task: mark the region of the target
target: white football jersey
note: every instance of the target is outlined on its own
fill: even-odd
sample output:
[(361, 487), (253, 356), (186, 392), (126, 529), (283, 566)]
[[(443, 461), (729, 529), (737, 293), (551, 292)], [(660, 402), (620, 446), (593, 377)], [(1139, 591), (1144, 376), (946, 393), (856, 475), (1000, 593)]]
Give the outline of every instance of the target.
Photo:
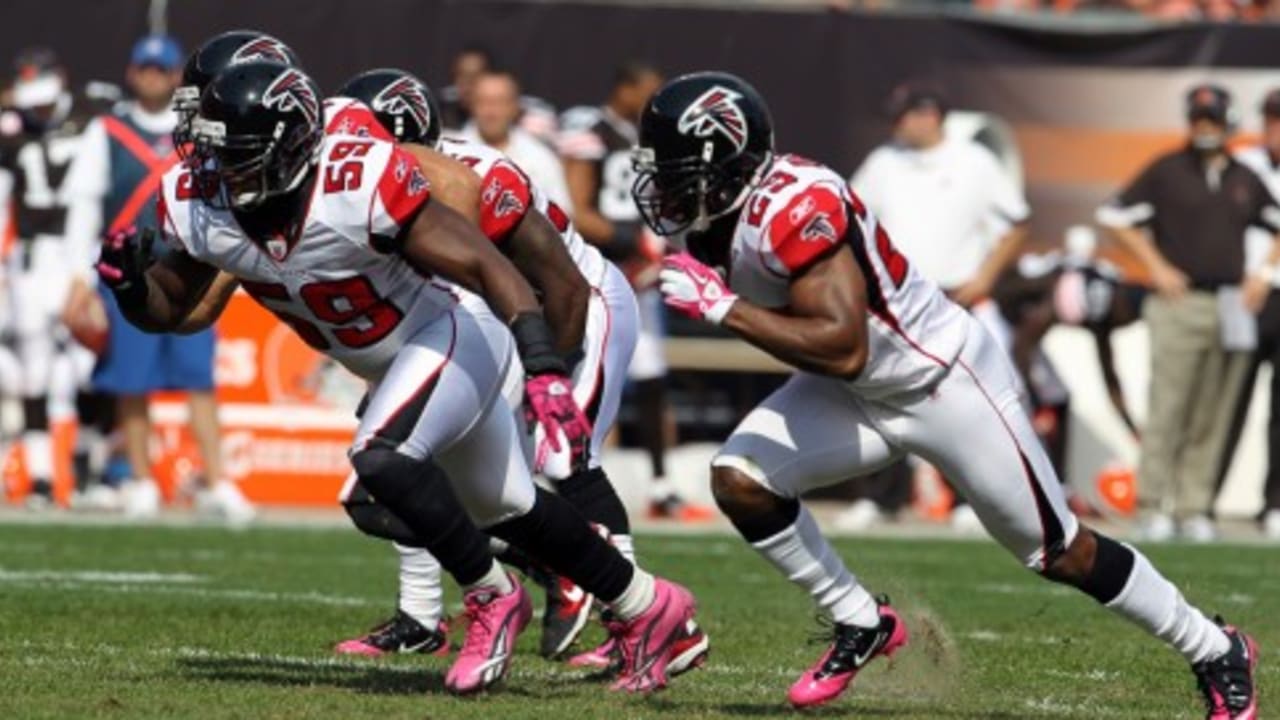
[(528, 209), (532, 208), (547, 217), (560, 234), (570, 255), (582, 274), (592, 286), (599, 287), (603, 280), (606, 260), (595, 247), (585, 242), (573, 226), (568, 215), (538, 187), (502, 152), (482, 144), (459, 138), (447, 137), (441, 139), (438, 148), (440, 152), (466, 165), (482, 178), (480, 224), (487, 237), (498, 244), (518, 224)]
[[(494, 242), (499, 245), (519, 223), (530, 208), (544, 215), (559, 232), (571, 257), (589, 284), (598, 288), (604, 280), (606, 261), (595, 247), (585, 242), (573, 226), (568, 214), (548, 197), (509, 157), (494, 148), (459, 137), (442, 137), (436, 150), (470, 167), (481, 179), (480, 229)], [(337, 96), (324, 100), (324, 116), (328, 132), (373, 137), (388, 140), (393, 139), (365, 104), (351, 98)]]
[(762, 181), (747, 197), (735, 229), (731, 250), (730, 285), (736, 293), (763, 307), (778, 308), (788, 304), (790, 279), (821, 258), (834, 245), (848, 242), (866, 280), (869, 354), (865, 369), (850, 385), (864, 396), (881, 397), (905, 390), (926, 387), (937, 381), (956, 360), (963, 346), (968, 326), (961, 308), (948, 300), (936, 285), (924, 278), (894, 247), (886, 231), (833, 170), (794, 155), (776, 156)]
[(456, 296), (446, 284), (422, 276), (393, 250), (394, 240), (430, 199), (429, 186), (414, 157), (389, 142), (370, 137), (329, 133), (324, 141), (307, 212), (290, 238), (281, 235), (262, 241), (252, 239), (243, 231), (230, 211), (211, 208), (197, 197), (190, 171), (179, 164), (163, 176), (158, 212), (164, 238), (172, 246), (237, 277), (246, 291), (298, 333), (306, 342), (366, 380), (376, 381), (384, 374), (405, 342), (424, 326), (444, 316), (456, 304)]

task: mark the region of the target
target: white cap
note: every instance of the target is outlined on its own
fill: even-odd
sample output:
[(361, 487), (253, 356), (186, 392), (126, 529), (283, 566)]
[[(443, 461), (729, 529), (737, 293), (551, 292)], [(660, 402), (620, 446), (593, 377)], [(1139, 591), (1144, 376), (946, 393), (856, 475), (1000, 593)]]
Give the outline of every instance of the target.
[(44, 73), (28, 80), (20, 80), (15, 83), (13, 90), (13, 103), (19, 109), (27, 109), (55, 104), (64, 92), (64, 85), (62, 77), (55, 73)]

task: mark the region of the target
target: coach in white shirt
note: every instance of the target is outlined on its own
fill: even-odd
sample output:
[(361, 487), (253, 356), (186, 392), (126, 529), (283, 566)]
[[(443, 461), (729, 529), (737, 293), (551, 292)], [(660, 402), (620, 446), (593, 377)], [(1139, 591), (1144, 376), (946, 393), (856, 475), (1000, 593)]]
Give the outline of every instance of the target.
[[(974, 312), (975, 316), (996, 334), (1007, 333), (1007, 323), (988, 296), (1003, 271), (1019, 256), (1026, 234), (1029, 209), (1025, 199), (988, 149), (972, 140), (945, 137), (943, 125), (947, 107), (942, 93), (925, 86), (901, 85), (890, 96), (887, 109), (894, 124), (892, 140), (874, 150), (849, 180), (854, 191), (885, 226), (895, 245), (919, 271), (942, 287), (953, 300)], [(982, 528), (971, 508), (959, 501), (951, 516), (952, 526), (964, 533), (978, 533)], [(850, 528), (859, 528), (879, 513), (865, 499), (854, 504), (840, 520)], [(928, 465), (917, 463), (916, 472), (928, 472)]]
[(508, 72), (492, 71), (483, 74), (475, 82), (471, 94), (471, 107), (472, 117), (462, 131), (464, 137), (480, 142), (504, 153), (514, 161), (547, 196), (567, 212), (573, 213), (563, 166), (555, 152), (517, 124), (521, 111), (519, 86), (515, 77)]
[(947, 138), (942, 127), (947, 107), (941, 93), (931, 88), (904, 86), (896, 88), (889, 100), (889, 111), (894, 121), (892, 140), (874, 150), (849, 181), (857, 193), (888, 230), (894, 243), (920, 271), (944, 288), (953, 299), (968, 308), (987, 297), (1002, 272), (1018, 257), (1025, 239), (1029, 210), (1025, 199), (988, 149), (971, 139)]

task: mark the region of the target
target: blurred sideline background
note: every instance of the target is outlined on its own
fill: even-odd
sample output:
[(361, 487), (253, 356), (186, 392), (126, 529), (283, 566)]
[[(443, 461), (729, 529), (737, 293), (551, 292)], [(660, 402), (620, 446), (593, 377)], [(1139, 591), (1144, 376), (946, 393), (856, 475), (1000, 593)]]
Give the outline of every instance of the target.
[[(1218, 2), (1052, 3), (1016, 2), (534, 2), (383, 0), (155, 0), (8, 0), (0, 33), (0, 58), (32, 45), (48, 45), (60, 54), (76, 85), (95, 80), (116, 84), (132, 43), (147, 32), (172, 32), (189, 50), (214, 32), (243, 27), (271, 32), (297, 50), (310, 73), (328, 90), (364, 67), (397, 66), (413, 71), (437, 89), (447, 86), (450, 62), (464, 47), (483, 46), (533, 94), (562, 109), (603, 99), (619, 62), (643, 57), (669, 76), (696, 69), (721, 68), (747, 77), (771, 101), (780, 147), (819, 159), (847, 174), (889, 133), (883, 100), (901, 81), (922, 80), (945, 87), (952, 107), (948, 131), (976, 139), (994, 152), (1025, 192), (1033, 211), (1030, 248), (1039, 251), (1059, 246), (1069, 227), (1092, 227), (1094, 210), (1157, 155), (1184, 142), (1183, 92), (1195, 82), (1212, 81), (1230, 88), (1241, 111), (1239, 143), (1257, 136), (1259, 100), (1280, 78), (1274, 67), (1279, 30), (1268, 24), (1273, 8), (1268, 3)], [(238, 297), (218, 328), (217, 372), (227, 471), (251, 499), (266, 504), (330, 506), (347, 470), (345, 451), (359, 390), (246, 297)], [(749, 348), (673, 321), (667, 349), (679, 446), (670, 451), (668, 476), (690, 497), (707, 501), (705, 460), (745, 410), (783, 379), (776, 364)], [(1138, 451), (1108, 401), (1087, 332), (1057, 327), (1044, 345), (1073, 396), (1067, 478), (1077, 488), (1091, 489), (1105, 466), (1134, 464)], [(1265, 462), (1266, 369), (1217, 510), (1225, 516), (1257, 513)], [(158, 435), (157, 476), (170, 486), (196, 470), (180, 398), (167, 398), (153, 406)], [(1148, 366), (1146, 333), (1140, 322), (1116, 334), (1116, 359), (1129, 404), (1140, 423), (1145, 413)], [(641, 450), (614, 450), (608, 469), (630, 504), (643, 505), (648, 467)], [(4, 469), (10, 498), (21, 494), (21, 471), (10, 458)], [(1135, 265), (1100, 241), (1101, 251), (1139, 280)], [(623, 445), (635, 417), (623, 409)]]

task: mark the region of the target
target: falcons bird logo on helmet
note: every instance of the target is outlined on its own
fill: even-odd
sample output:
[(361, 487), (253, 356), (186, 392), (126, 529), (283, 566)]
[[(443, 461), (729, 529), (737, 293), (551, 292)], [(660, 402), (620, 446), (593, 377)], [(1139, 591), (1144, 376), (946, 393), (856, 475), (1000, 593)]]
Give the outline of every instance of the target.
[(257, 60), (272, 61), (287, 65), (291, 64), (289, 50), (278, 40), (271, 37), (261, 37), (243, 45), (233, 54), (230, 60), (230, 64), (237, 64)]
[(389, 85), (375, 96), (371, 108), (377, 112), (385, 112), (393, 115), (410, 114), (419, 126), (419, 130), (424, 131), (430, 126), (430, 107), (428, 101), (418, 84), (411, 78), (405, 77)]
[(746, 146), (747, 125), (745, 117), (736, 100), (743, 98), (741, 94), (722, 86), (718, 85), (706, 91), (685, 110), (678, 120), (677, 129), (680, 133), (702, 138), (708, 138), (718, 132), (727, 138), (740, 153)]
[(320, 116), (320, 104), (315, 92), (304, 75), (295, 69), (289, 69), (279, 75), (266, 90), (262, 97), (262, 106), (284, 112), (288, 112), (296, 109), (304, 115), (312, 125), (318, 124)]

